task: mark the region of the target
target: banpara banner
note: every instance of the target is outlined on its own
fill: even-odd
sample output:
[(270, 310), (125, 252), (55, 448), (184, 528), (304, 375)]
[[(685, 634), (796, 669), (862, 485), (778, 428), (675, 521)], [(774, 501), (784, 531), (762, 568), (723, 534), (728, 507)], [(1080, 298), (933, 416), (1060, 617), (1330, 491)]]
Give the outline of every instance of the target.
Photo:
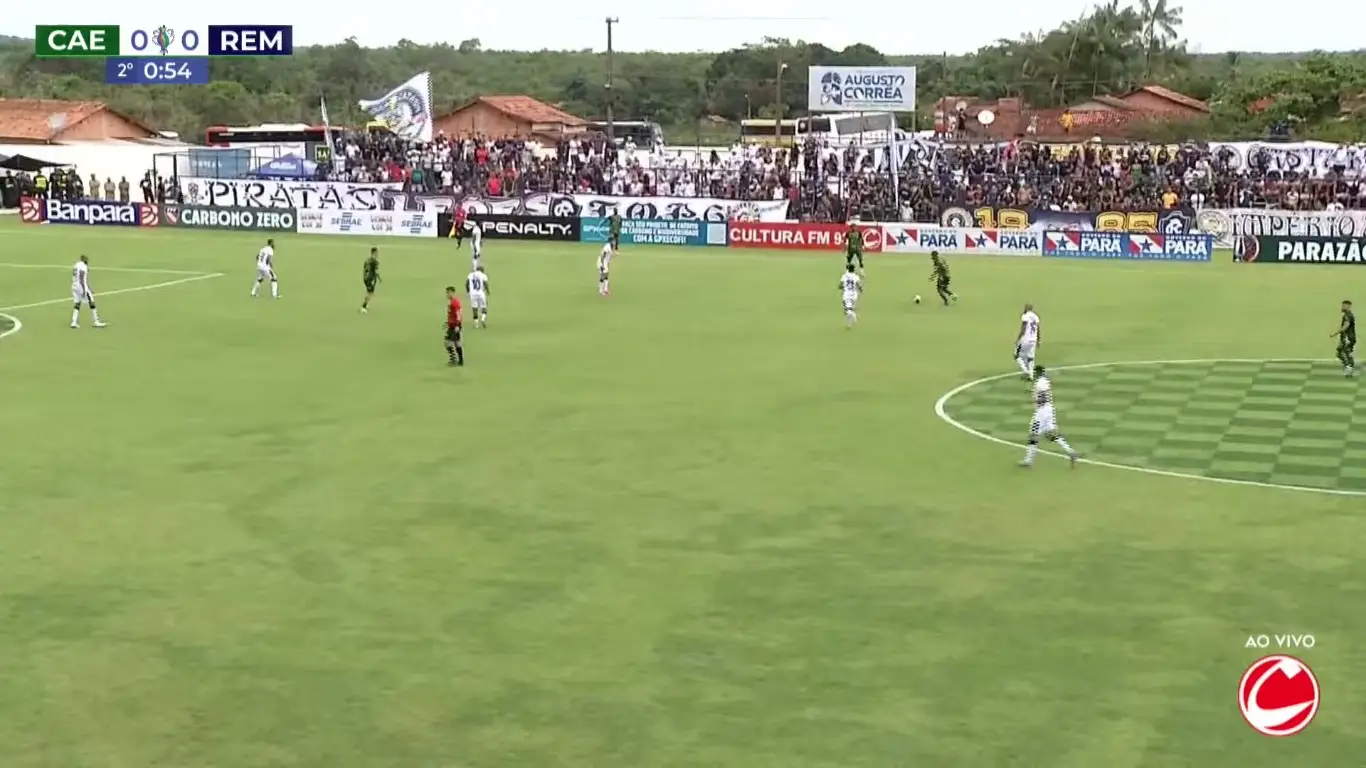
[(1234, 251), (1236, 261), (1247, 263), (1334, 264), (1361, 266), (1366, 263), (1366, 238), (1341, 238), (1273, 235), (1269, 236), (1246, 236), (1238, 238)]
[(808, 109), (815, 112), (915, 112), (916, 68), (900, 66), (808, 66)]
[(1183, 207), (1163, 210), (1151, 209), (1089, 211), (1058, 211), (1041, 208), (1023, 208), (1000, 206), (951, 206), (942, 211), (939, 223), (944, 227), (1007, 230), (1031, 229), (1037, 231), (1062, 230), (1175, 234), (1189, 234), (1196, 231), (1196, 213), (1193, 208)]
[[(737, 221), (728, 224), (728, 245), (733, 248), (753, 248), (783, 250), (814, 250), (837, 251), (845, 249), (848, 224), (837, 223), (771, 222)], [(857, 227), (863, 234), (865, 252), (874, 253), (883, 251), (884, 235), (881, 224), (861, 224)]]
[(385, 192), (398, 192), (403, 185), (395, 183), (354, 183), (315, 181), (280, 181), (237, 179), (226, 180), (201, 177), (188, 177), (180, 180), (181, 204), (214, 207), (313, 210), (377, 211), (384, 208)]
[(1358, 210), (1328, 211), (1304, 211), (1257, 209), (1203, 209), (1196, 214), (1196, 225), (1199, 231), (1214, 236), (1218, 247), (1233, 248), (1241, 237), (1273, 236), (1335, 238), (1366, 238), (1366, 211)]
[[(728, 225), (723, 222), (709, 222), (692, 220), (656, 219), (622, 219), (621, 245), (632, 245), (726, 246), (728, 242)], [(610, 238), (611, 220), (606, 218), (583, 218), (581, 222), (581, 241), (587, 243), (607, 243)]]
[(93, 226), (156, 227), (161, 223), (158, 206), (154, 204), (92, 200), (65, 200), (33, 198), (22, 198), (21, 203), (21, 221), (25, 223), (42, 223)]
[(1214, 251), (1213, 237), (1206, 235), (1174, 235), (1080, 231), (1049, 232), (1043, 234), (1043, 256), (1050, 257), (1089, 259), (1156, 261), (1210, 262)]
[(218, 208), (206, 206), (167, 204), (160, 206), (161, 225), (181, 228), (247, 231), (294, 232), (298, 229), (297, 211), (289, 209)]
[(438, 215), (421, 212), (397, 211), (349, 211), (327, 210), (299, 210), (296, 216), (297, 232), (305, 234), (354, 235), (420, 237), (437, 237)]
[[(465, 220), (478, 226), (483, 237), (493, 239), (528, 240), (574, 242), (580, 241), (581, 221), (578, 217), (563, 217), (470, 213)], [(437, 237), (449, 237), (453, 224), (453, 214), (443, 213), (438, 216)]]
[(972, 228), (957, 229), (926, 225), (891, 223), (883, 223), (883, 251), (895, 253), (928, 253), (934, 251), (965, 254), (988, 255), (1019, 255), (1040, 256), (1042, 251), (1042, 233), (1029, 230), (1003, 230)]

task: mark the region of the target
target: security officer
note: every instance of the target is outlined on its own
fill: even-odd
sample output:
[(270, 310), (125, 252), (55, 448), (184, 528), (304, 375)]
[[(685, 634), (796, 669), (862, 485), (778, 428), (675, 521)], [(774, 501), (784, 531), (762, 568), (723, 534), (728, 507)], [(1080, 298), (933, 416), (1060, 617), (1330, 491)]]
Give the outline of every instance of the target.
[(36, 196), (42, 198), (48, 197), (49, 193), (49, 178), (40, 170), (34, 177), (33, 181)]

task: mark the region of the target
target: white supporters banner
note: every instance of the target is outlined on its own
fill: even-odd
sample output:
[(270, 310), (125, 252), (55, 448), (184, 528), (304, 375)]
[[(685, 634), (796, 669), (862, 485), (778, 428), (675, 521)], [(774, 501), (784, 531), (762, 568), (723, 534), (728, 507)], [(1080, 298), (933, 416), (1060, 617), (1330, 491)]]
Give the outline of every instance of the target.
[(1006, 230), (971, 228), (952, 228), (929, 225), (894, 223), (882, 223), (881, 227), (883, 232), (882, 249), (884, 253), (926, 253), (937, 251), (946, 253), (988, 255), (1042, 255), (1042, 233), (1030, 230)]
[(1366, 211), (1359, 210), (1327, 211), (1299, 211), (1260, 209), (1203, 209), (1196, 214), (1196, 229), (1201, 233), (1214, 235), (1217, 248), (1232, 248), (1240, 236), (1274, 236), (1347, 237), (1366, 238)]
[(873, 66), (861, 67), (839, 66), (809, 66), (808, 71), (808, 109), (813, 112), (914, 112), (916, 101), (916, 67)]
[(385, 94), (373, 100), (362, 100), (358, 102), (360, 108), (382, 122), (395, 134), (406, 139), (428, 142), (433, 138), (433, 120), (431, 102), (430, 72), (422, 72)]
[(1346, 176), (1356, 176), (1366, 169), (1366, 147), (1318, 141), (1276, 142), (1244, 142), (1210, 142), (1208, 146), (1212, 154), (1223, 159), (1235, 170), (1261, 169), (1285, 173), (1307, 173), (1319, 177), (1339, 167)]
[(386, 211), (316, 210), (299, 210), (297, 218), (297, 232), (304, 234), (363, 235), (376, 236), (437, 237), (437, 214), (425, 212)]
[(292, 181), (223, 180), (197, 177), (190, 177), (179, 180), (184, 204), (224, 207), (321, 209), (365, 211), (381, 209), (385, 191), (399, 191), (403, 186), (399, 183), (359, 183)]
[(742, 201), (713, 198), (666, 197), (640, 197), (575, 194), (572, 201), (577, 213), (568, 207), (557, 207), (552, 200), (548, 214), (554, 216), (579, 216), (583, 218), (599, 218), (618, 213), (625, 219), (657, 219), (696, 220), (716, 222), (731, 221), (786, 221), (789, 203), (785, 200)]

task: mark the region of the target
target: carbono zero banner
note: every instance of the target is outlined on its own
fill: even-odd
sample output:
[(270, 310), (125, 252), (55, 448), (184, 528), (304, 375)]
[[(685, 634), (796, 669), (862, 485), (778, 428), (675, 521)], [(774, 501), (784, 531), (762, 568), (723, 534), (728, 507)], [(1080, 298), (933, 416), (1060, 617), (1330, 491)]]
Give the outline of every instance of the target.
[(166, 204), (161, 207), (162, 224), (166, 226), (188, 228), (251, 231), (297, 232), (297, 212), (292, 209), (266, 209), (220, 208), (186, 205)]
[[(728, 230), (729, 246), (735, 248), (751, 248), (797, 250), (820, 250), (835, 251), (844, 250), (846, 246), (845, 239), (848, 225), (839, 223), (765, 222), (740, 221), (730, 223)], [(864, 252), (879, 252), (883, 250), (883, 230), (881, 224), (860, 224), (859, 229), (864, 235)]]
[(423, 237), (436, 237), (438, 214), (424, 212), (386, 211), (301, 210), (297, 212), (297, 232), (307, 234), (390, 236)]

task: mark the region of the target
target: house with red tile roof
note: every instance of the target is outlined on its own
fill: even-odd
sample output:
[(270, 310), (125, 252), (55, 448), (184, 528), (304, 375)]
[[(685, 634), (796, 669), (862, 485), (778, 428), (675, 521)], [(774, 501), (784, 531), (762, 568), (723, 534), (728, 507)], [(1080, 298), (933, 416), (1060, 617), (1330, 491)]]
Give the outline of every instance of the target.
[(135, 119), (115, 111), (100, 102), (0, 98), (0, 144), (46, 144), (59, 142), (154, 138), (159, 135), (156, 131)]
[(503, 95), (498, 96), (481, 96), (447, 113), (434, 118), (434, 129), (447, 135), (460, 137), (481, 135), (494, 138), (518, 137), (556, 144), (564, 136), (585, 132), (588, 121), (526, 95)]

